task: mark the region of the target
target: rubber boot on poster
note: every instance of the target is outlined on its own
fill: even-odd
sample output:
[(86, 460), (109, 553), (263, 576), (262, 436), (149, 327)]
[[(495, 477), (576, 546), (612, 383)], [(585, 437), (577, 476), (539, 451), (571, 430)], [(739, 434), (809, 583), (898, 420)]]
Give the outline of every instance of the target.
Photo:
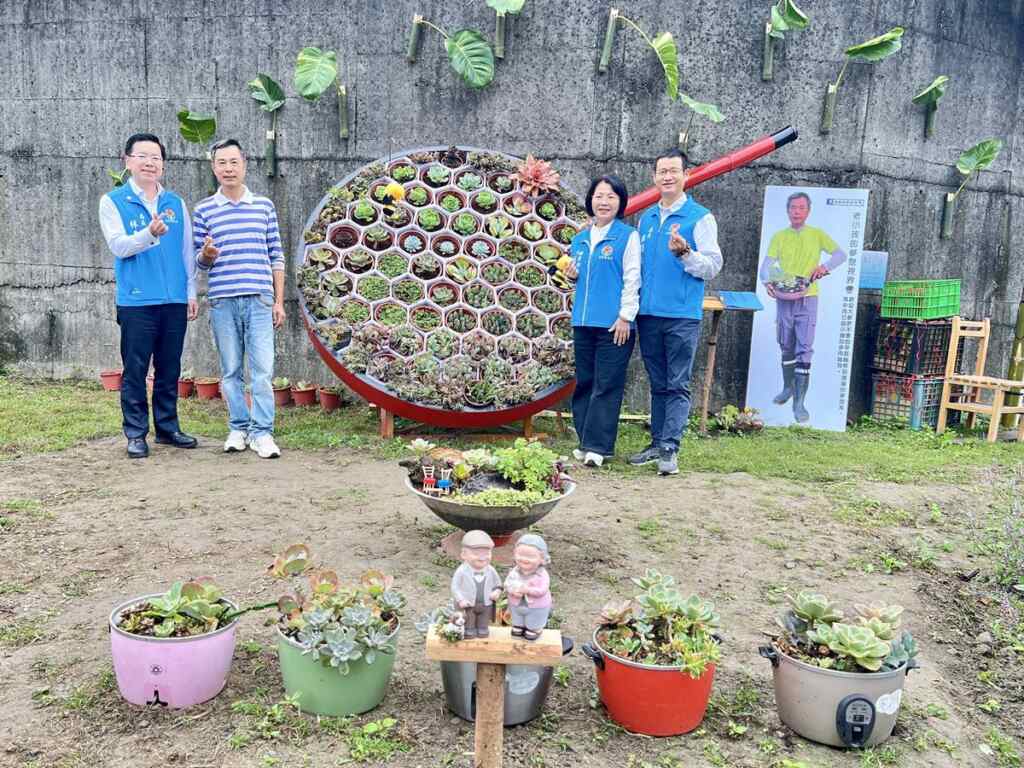
[(806, 423), (809, 419), (809, 414), (804, 406), (804, 402), (809, 386), (809, 371), (797, 370), (794, 377), (794, 388), (793, 411), (795, 420), (799, 423)]
[(795, 361), (782, 363), (782, 370), (784, 387), (782, 391), (772, 399), (774, 403), (780, 405), (784, 404), (789, 401), (793, 394)]

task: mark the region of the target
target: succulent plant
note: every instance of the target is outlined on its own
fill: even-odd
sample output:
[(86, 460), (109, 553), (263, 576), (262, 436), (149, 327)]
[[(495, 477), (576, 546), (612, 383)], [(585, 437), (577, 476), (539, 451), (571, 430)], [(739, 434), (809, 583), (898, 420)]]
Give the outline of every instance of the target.
[(493, 250), (491, 245), (486, 240), (478, 239), (472, 242), (469, 248), (471, 255), (481, 259), (488, 258), (493, 255)]
[(509, 268), (499, 263), (491, 263), (483, 267), (482, 274), (485, 280), (492, 284), (499, 284), (508, 280), (512, 274)]
[(318, 243), (323, 241), (326, 233), (326, 225), (319, 225), (303, 231), (303, 239), (304, 243), (309, 244)]
[(404, 273), (408, 267), (408, 263), (405, 257), (394, 251), (389, 251), (381, 256), (378, 260), (378, 270), (389, 278), (394, 278)]
[(504, 193), (510, 191), (513, 186), (513, 182), (510, 176), (502, 174), (493, 177), (492, 184), (496, 191)]
[(389, 225), (397, 229), (406, 226), (411, 220), (411, 214), (409, 210), (403, 206), (394, 206), (391, 212), (384, 217)]
[(323, 286), (325, 291), (334, 296), (340, 297), (349, 293), (352, 287), (351, 280), (345, 273), (337, 271), (333, 271), (326, 274), (323, 281)]
[(412, 320), (413, 324), (422, 331), (430, 331), (437, 327), (440, 323), (440, 316), (435, 310), (428, 308), (422, 308), (413, 310)]
[(375, 352), (380, 350), (386, 345), (390, 332), (386, 329), (380, 326), (367, 323), (352, 333), (353, 344), (360, 345), (370, 351)]
[(476, 218), (468, 212), (464, 212), (455, 217), (452, 226), (455, 231), (465, 236), (471, 235), (477, 231), (478, 224)]
[(272, 389), (278, 390), (289, 389), (291, 385), (290, 380), (286, 377), (274, 377), (271, 382), (272, 386)]
[(461, 333), (469, 331), (476, 327), (476, 317), (472, 312), (467, 309), (458, 308), (449, 312), (446, 318), (446, 325), (452, 330), (456, 332)]
[(439, 187), (448, 183), (451, 174), (450, 169), (442, 165), (431, 165), (427, 172), (427, 181), (434, 186)]
[(452, 213), (458, 210), (462, 207), (462, 200), (456, 195), (452, 193), (447, 193), (442, 195), (439, 201), (440, 206), (450, 213)]
[(549, 221), (552, 221), (557, 218), (558, 212), (557, 208), (553, 202), (549, 201), (545, 201), (536, 209), (539, 216)]
[(435, 244), (435, 249), (440, 256), (449, 257), (455, 254), (457, 250), (457, 246), (455, 242), (446, 238), (444, 239), (438, 239)]
[(405, 251), (411, 254), (416, 254), (423, 250), (425, 244), (419, 236), (413, 234), (409, 234), (403, 239), (401, 245)]
[(463, 173), (457, 181), (457, 187), (466, 191), (472, 191), (477, 189), (482, 185), (483, 181), (479, 175), (472, 173)]
[(302, 288), (315, 288), (319, 287), (320, 281), (320, 271), (315, 264), (310, 264), (299, 267), (296, 271), (296, 282)]
[(565, 224), (556, 231), (555, 235), (557, 240), (565, 244), (570, 244), (578, 231), (576, 228), (569, 224)]
[(309, 252), (307, 257), (310, 264), (317, 267), (321, 271), (331, 268), (336, 265), (338, 257), (334, 251), (328, 248), (318, 248)]
[(533, 298), (534, 305), (543, 312), (550, 314), (558, 312), (562, 310), (562, 297), (558, 292), (551, 289), (545, 288), (534, 293)]
[(521, 338), (514, 336), (507, 336), (499, 340), (498, 345), (498, 353), (505, 359), (512, 363), (518, 363), (527, 359), (529, 355), (530, 349), (528, 342)]
[(516, 288), (506, 288), (499, 293), (499, 303), (505, 308), (513, 312), (521, 309), (526, 306), (528, 300), (523, 292)]
[(516, 273), (516, 278), (520, 285), (527, 287), (536, 287), (542, 285), (546, 282), (546, 274), (539, 268), (532, 265), (526, 265), (518, 269)]
[(826, 646), (839, 658), (847, 657), (863, 669), (870, 671), (878, 671), (891, 651), (890, 644), (878, 638), (870, 628), (836, 622), (830, 625), (819, 624), (807, 633), (808, 640), (813, 643)]
[(508, 361), (499, 357), (490, 357), (485, 361), (481, 377), (495, 384), (496, 386), (512, 380), (515, 376), (515, 370), (512, 364)]
[(435, 151), (412, 152), (408, 157), (410, 162), (421, 165), (435, 162), (438, 158), (438, 153)]
[(364, 304), (360, 302), (349, 300), (344, 305), (341, 312), (341, 316), (350, 323), (354, 325), (358, 323), (365, 322), (369, 317), (369, 308)]
[(343, 354), (341, 360), (343, 365), (349, 370), (355, 373), (366, 373), (370, 357), (368, 351), (361, 347), (350, 345)]
[(535, 255), (538, 261), (547, 266), (551, 266), (557, 263), (558, 259), (562, 256), (562, 252), (558, 247), (548, 243), (539, 244), (535, 249)]
[(494, 295), (492, 289), (487, 286), (480, 283), (473, 283), (466, 288), (463, 292), (463, 300), (472, 307), (480, 309), (493, 305), (494, 301)]
[(552, 323), (552, 333), (559, 339), (565, 341), (573, 341), (573, 330), (571, 317), (566, 316), (555, 319)]
[(351, 271), (356, 272), (362, 272), (367, 270), (373, 265), (373, 257), (369, 252), (361, 248), (352, 251), (347, 254), (344, 259), (346, 267)]
[(344, 316), (344, 308), (346, 305), (345, 299), (325, 294), (322, 298), (314, 310), (314, 316), (319, 319), (326, 319), (340, 317)]
[(795, 598), (789, 595), (786, 596), (792, 608), (794, 614), (809, 625), (819, 622), (830, 624), (840, 621), (844, 618), (843, 612), (824, 596), (816, 593), (801, 591)]
[(482, 323), (485, 330), (495, 336), (500, 336), (508, 333), (511, 329), (511, 320), (505, 313), (498, 311), (493, 311), (485, 314), (482, 319)]
[(386, 202), (390, 196), (386, 184), (381, 184), (373, 188), (372, 193), (372, 197), (379, 202)]
[(422, 284), (415, 280), (406, 279), (401, 281), (395, 285), (394, 290), (395, 297), (407, 303), (413, 303), (420, 300), (423, 296), (423, 289)]
[(317, 331), (323, 340), (325, 345), (334, 350), (341, 348), (349, 339), (351, 335), (351, 329), (349, 325), (343, 321), (323, 323), (317, 323)]
[(417, 216), (417, 221), (422, 228), (428, 231), (434, 231), (440, 228), (442, 224), (441, 216), (435, 209), (427, 209), (421, 210)]
[(470, 383), (466, 388), (466, 399), (471, 405), (479, 407), (485, 407), (493, 404), (496, 394), (496, 390), (495, 386), (492, 382), (485, 379), (479, 379)]
[(605, 604), (601, 611), (597, 622), (599, 626), (617, 626), (625, 624), (634, 617), (635, 605), (632, 600), (624, 600), (622, 601), (611, 601)]
[(517, 169), (515, 176), (525, 194), (530, 195), (538, 195), (546, 191), (554, 191), (558, 189), (561, 176), (554, 170), (549, 162), (538, 160), (530, 153), (524, 162)]
[(439, 328), (429, 335), (427, 343), (428, 349), (439, 358), (444, 359), (448, 358), (454, 353), (458, 339), (456, 335), (451, 331), (445, 328)]
[(425, 252), (416, 256), (412, 262), (412, 270), (416, 276), (425, 279), (429, 279), (438, 275), (441, 268), (441, 263), (435, 255), (429, 252)]
[(407, 313), (404, 308), (394, 304), (388, 304), (381, 307), (377, 310), (377, 317), (380, 322), (387, 326), (396, 326), (405, 323), (407, 319)]
[(520, 193), (515, 193), (509, 197), (504, 201), (503, 208), (507, 213), (517, 218), (529, 214), (532, 209), (532, 207), (526, 196)]
[(898, 639), (894, 639), (890, 642), (891, 650), (883, 662), (883, 668), (888, 669), (897, 669), (905, 665), (909, 668), (917, 667), (916, 657), (918, 650), (917, 645), (910, 632), (904, 630)]
[(366, 231), (365, 236), (368, 244), (373, 248), (379, 250), (387, 246), (391, 241), (391, 236), (382, 226), (374, 226)]
[(513, 229), (510, 220), (504, 215), (499, 214), (490, 217), (487, 221), (487, 230), (492, 236), (499, 239), (513, 235)]
[(118, 626), (125, 631), (134, 634), (161, 638), (194, 636), (214, 631), (220, 626), (222, 617), (228, 615), (229, 605), (222, 601), (222, 590), (209, 578), (205, 577), (186, 582), (176, 581), (166, 593), (126, 609), (119, 618)]
[(389, 291), (389, 284), (387, 279), (377, 276), (369, 276), (360, 279), (357, 284), (357, 293), (364, 298), (370, 301), (375, 301), (383, 298), (387, 296)]
[(447, 265), (446, 270), (446, 274), (454, 281), (459, 284), (464, 284), (476, 277), (477, 269), (473, 263), (464, 257), (459, 257)]
[(412, 166), (406, 165), (398, 165), (393, 168), (390, 175), (397, 181), (402, 182), (406, 182), (415, 178), (416, 172)]
[(522, 227), (522, 236), (531, 241), (537, 241), (544, 237), (544, 229), (540, 222), (534, 221), (526, 221)]
[(431, 297), (436, 304), (443, 307), (449, 306), (455, 302), (457, 297), (455, 291), (450, 287), (446, 285), (438, 285), (433, 288), (431, 292)]
[(473, 360), (478, 362), (483, 360), (493, 353), (495, 348), (495, 342), (490, 336), (484, 333), (477, 331), (466, 337), (463, 341), (463, 353), (467, 355)]
[(406, 356), (416, 353), (420, 350), (421, 337), (410, 325), (402, 325), (393, 329), (389, 337), (388, 346), (399, 354)]
[(353, 218), (361, 222), (367, 223), (376, 220), (378, 214), (376, 209), (369, 200), (363, 198), (355, 205), (353, 213)]
[(486, 212), (493, 210), (497, 204), (497, 197), (490, 191), (485, 189), (474, 198), (474, 205), (480, 210)]
[(412, 205), (418, 207), (426, 205), (429, 200), (429, 193), (422, 187), (414, 187), (407, 192), (406, 200)]

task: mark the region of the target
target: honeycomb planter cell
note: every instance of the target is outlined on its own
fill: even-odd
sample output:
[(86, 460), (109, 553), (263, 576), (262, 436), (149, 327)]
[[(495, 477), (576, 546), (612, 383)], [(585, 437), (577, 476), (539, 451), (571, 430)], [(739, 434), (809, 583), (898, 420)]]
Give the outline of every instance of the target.
[(359, 235), (356, 229), (350, 226), (340, 226), (334, 228), (329, 235), (329, 239), (331, 244), (340, 249), (346, 249), (356, 244), (359, 239)]

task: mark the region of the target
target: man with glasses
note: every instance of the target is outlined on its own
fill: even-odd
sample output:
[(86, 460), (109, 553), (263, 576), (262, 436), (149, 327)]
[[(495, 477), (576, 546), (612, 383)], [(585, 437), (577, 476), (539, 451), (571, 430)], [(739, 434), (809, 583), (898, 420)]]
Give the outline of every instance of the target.
[[(220, 359), (222, 377), (221, 386), (229, 410), (229, 433), (224, 445), (224, 452), (240, 452), (250, 447), (262, 458), (277, 458), (281, 452), (273, 437), (275, 406), (271, 383), (274, 363), (274, 330), (285, 321), (284, 296), (284, 259), (275, 206), (268, 198), (254, 195), (245, 185), (246, 159), (237, 139), (225, 139), (212, 146), (213, 171), (220, 185), (216, 194), (201, 201), (194, 211), (194, 241), (198, 266), (209, 274), (208, 298), (211, 310), (211, 324)], [(247, 360), (250, 373), (252, 408), (245, 401), (243, 365)]]
[(641, 352), (651, 387), (651, 445), (629, 459), (631, 464), (642, 465), (657, 462), (659, 475), (678, 474), (678, 452), (682, 434), (686, 429), (690, 408), (690, 380), (703, 311), (704, 284), (718, 274), (723, 264), (717, 238), (717, 223), (709, 211), (692, 200), (683, 192), (686, 174), (683, 154), (672, 150), (656, 158), (654, 181), (661, 194), (659, 206), (649, 208), (638, 223), (642, 246), (640, 306), (636, 320)]
[(181, 431), (177, 411), (177, 387), (187, 322), (197, 317), (191, 225), (189, 211), (181, 198), (161, 185), (166, 153), (161, 141), (154, 134), (140, 133), (132, 135), (125, 144), (124, 162), (130, 173), (129, 182), (104, 195), (99, 204), (99, 220), (106, 241), (115, 258), (116, 304), (123, 369), (121, 400), (124, 433), (128, 440), (127, 453), (130, 458), (148, 457), (149, 413), (146, 392), (146, 378), (151, 362), (154, 370), (152, 405), (156, 442), (183, 448), (195, 448), (197, 440)]

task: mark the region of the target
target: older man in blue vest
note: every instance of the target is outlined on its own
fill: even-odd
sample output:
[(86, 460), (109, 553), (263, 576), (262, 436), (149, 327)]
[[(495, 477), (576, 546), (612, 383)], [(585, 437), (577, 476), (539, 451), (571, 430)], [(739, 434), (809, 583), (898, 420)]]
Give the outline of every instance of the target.
[(659, 204), (650, 208), (641, 218), (638, 225), (642, 246), (642, 272), (639, 313), (636, 319), (641, 352), (651, 387), (651, 445), (629, 459), (633, 465), (642, 465), (657, 462), (660, 475), (678, 474), (678, 454), (682, 434), (686, 429), (690, 408), (690, 378), (701, 325), (705, 282), (715, 277), (722, 268), (722, 255), (718, 244), (716, 220), (709, 211), (689, 198), (684, 191), (686, 173), (683, 155), (676, 149), (657, 157), (653, 180), (662, 195)]
[(166, 155), (164, 146), (154, 134), (135, 134), (126, 141), (124, 162), (131, 175), (128, 182), (103, 196), (98, 213), (104, 236), (114, 258), (114, 266), (117, 289), (117, 320), (121, 332), (120, 347), (124, 371), (121, 390), (123, 429), (128, 441), (127, 452), (130, 458), (148, 457), (149, 414), (146, 393), (146, 376), (152, 361), (154, 376), (152, 400), (156, 442), (183, 448), (195, 448), (197, 440), (181, 431), (177, 411), (177, 385), (187, 322), (197, 316), (194, 276), (195, 271), (190, 216), (182, 198), (160, 185)]

